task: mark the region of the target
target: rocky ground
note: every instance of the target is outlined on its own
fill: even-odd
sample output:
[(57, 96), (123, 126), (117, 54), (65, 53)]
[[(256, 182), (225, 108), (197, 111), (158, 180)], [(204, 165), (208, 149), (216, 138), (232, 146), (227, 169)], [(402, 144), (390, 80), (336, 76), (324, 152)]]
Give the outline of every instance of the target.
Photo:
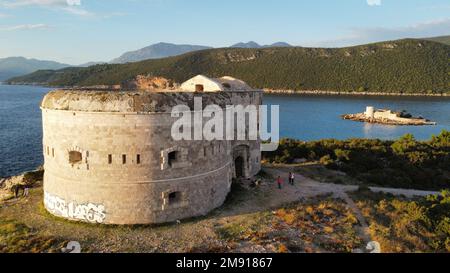
[[(33, 176), (33, 183), (26, 182), (32, 187), (28, 196), (16, 198), (10, 195), (5, 200), (0, 202), (0, 252), (59, 252), (70, 240), (79, 242), (83, 252), (317, 252), (365, 252), (367, 243), (372, 240), (367, 221), (348, 193), (359, 189), (357, 185), (324, 183), (330, 177), (338, 175), (312, 169), (308, 166), (266, 166), (260, 176), (262, 183), (257, 186), (251, 186), (248, 181), (235, 184), (225, 204), (220, 208), (205, 216), (162, 225), (120, 226), (107, 226), (73, 222), (57, 218), (47, 213), (42, 204), (43, 191), (40, 176)], [(396, 189), (394, 193), (410, 195), (425, 195), (433, 192), (417, 192)], [(294, 185), (289, 185), (286, 180), (288, 171), (296, 171), (296, 181)], [(14, 180), (2, 180), (0, 190), (7, 195), (6, 183), (10, 189)], [(274, 181), (279, 174), (285, 181), (282, 190), (278, 189)], [(341, 182), (356, 182), (340, 173)], [(15, 183), (24, 183), (24, 178), (14, 178)], [(376, 188), (376, 191), (386, 192), (393, 189)], [(307, 178), (314, 176), (319, 179)]]

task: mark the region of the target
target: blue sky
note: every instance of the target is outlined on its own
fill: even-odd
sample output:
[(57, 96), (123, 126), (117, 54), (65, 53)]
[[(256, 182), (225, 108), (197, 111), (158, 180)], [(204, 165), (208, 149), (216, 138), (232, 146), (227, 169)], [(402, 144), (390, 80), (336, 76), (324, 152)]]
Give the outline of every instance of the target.
[(196, 44), (223, 47), (239, 42), (252, 40), (264, 44), (282, 41), (301, 46), (323, 46), (330, 47), (352, 45), (376, 41), (410, 37), (426, 37), (442, 35), (450, 35), (450, 0), (195, 0), (0, 0), (0, 57), (21, 56), (52, 60), (73, 64), (78, 64), (91, 61), (109, 61), (127, 51), (134, 50), (160, 41), (176, 43)]

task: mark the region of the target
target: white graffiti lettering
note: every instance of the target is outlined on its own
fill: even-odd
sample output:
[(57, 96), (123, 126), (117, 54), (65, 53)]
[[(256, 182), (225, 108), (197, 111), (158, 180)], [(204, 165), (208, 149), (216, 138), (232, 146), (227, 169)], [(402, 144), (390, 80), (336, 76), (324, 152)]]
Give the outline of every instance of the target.
[(103, 223), (106, 216), (105, 207), (102, 205), (98, 205), (90, 203), (84, 204), (79, 205), (73, 202), (68, 203), (63, 199), (45, 192), (44, 195), (44, 204), (47, 209), (52, 213), (58, 216), (71, 219), (84, 221), (94, 223)]

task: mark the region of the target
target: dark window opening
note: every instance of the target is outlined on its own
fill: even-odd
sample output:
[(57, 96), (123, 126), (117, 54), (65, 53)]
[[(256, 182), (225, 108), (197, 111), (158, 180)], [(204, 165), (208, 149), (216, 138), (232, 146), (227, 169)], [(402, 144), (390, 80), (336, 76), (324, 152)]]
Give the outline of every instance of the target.
[(122, 155), (122, 164), (126, 164), (126, 155)]
[(169, 202), (169, 204), (173, 204), (178, 202), (181, 201), (181, 193), (179, 192), (171, 192), (171, 194), (170, 192), (168, 196)]
[(55, 157), (55, 152), (53, 147), (52, 150), (52, 157)]
[(136, 159), (136, 163), (139, 164), (141, 163), (141, 159), (140, 154), (137, 154)]
[(178, 152), (176, 151), (172, 151), (174, 152), (170, 152), (168, 155), (168, 160), (169, 166), (172, 166), (172, 164), (177, 162), (178, 158)]
[(203, 92), (204, 90), (204, 85), (200, 84), (196, 84), (198, 85), (195, 85), (195, 91), (198, 92)]
[(70, 164), (74, 164), (78, 163), (82, 161), (82, 154), (80, 152), (76, 151), (70, 151), (69, 154), (69, 162)]
[(109, 154), (108, 157), (108, 164), (112, 164), (112, 154)]

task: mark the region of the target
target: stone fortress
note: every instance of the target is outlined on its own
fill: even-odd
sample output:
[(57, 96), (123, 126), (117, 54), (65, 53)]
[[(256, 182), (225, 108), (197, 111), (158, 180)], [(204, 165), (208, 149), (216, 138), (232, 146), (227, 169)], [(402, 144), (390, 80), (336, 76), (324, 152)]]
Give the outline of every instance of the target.
[(342, 115), (343, 119), (363, 122), (384, 124), (389, 125), (408, 125), (412, 126), (429, 125), (436, 125), (437, 123), (428, 120), (422, 117), (414, 117), (410, 114), (405, 111), (398, 112), (387, 109), (377, 109), (372, 106), (367, 106), (366, 111), (362, 113), (352, 114), (348, 114)]
[(144, 224), (168, 222), (203, 215), (222, 205), (230, 189), (233, 178), (250, 178), (259, 172), (261, 157), (259, 140), (246, 141), (230, 140), (189, 140), (174, 141), (171, 136), (171, 127), (177, 118), (171, 116), (172, 106), (184, 104), (193, 109), (194, 97), (202, 97), (203, 105), (214, 104), (224, 108), (228, 105), (260, 105), (262, 101), (262, 91), (253, 89), (242, 81), (229, 77), (214, 79), (199, 75), (178, 86), (176, 90), (144, 91), (105, 91), (55, 90), (47, 94), (42, 101), (44, 165), (44, 203), (47, 210), (54, 215), (73, 220), (107, 224)]

